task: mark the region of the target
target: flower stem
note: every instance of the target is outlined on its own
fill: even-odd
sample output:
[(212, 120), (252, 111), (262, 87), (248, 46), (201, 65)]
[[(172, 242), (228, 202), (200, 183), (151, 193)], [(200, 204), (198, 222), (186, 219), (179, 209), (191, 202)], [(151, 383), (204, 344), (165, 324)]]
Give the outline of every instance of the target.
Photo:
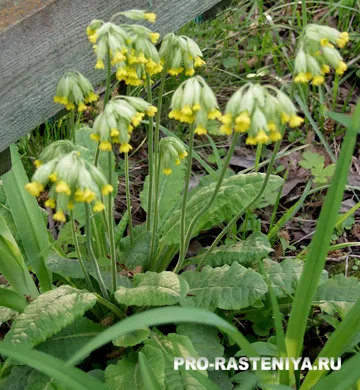
[(177, 273), (180, 269), (182, 265), (183, 260), (186, 254), (186, 236), (185, 238), (186, 230), (186, 206), (187, 202), (188, 192), (192, 167), (192, 159), (194, 139), (194, 126), (191, 124), (190, 131), (189, 150), (188, 154), (187, 167), (185, 179), (185, 184), (184, 189), (182, 206), (181, 210), (180, 229), (180, 247), (179, 258), (176, 266), (173, 272)]
[(197, 267), (197, 270), (200, 270), (205, 262), (214, 249), (223, 237), (229, 232), (233, 225), (237, 223), (238, 219), (257, 202), (263, 193), (267, 185), (276, 156), (280, 147), (281, 141), (278, 141), (275, 145), (269, 164), (263, 184), (260, 190), (256, 196), (236, 215), (232, 219), (228, 224), (216, 238), (205, 254), (201, 259)]
[[(111, 61), (110, 50), (108, 47), (107, 54), (107, 71), (106, 88), (103, 107), (105, 108), (108, 102), (110, 97), (111, 87)], [(99, 148), (100, 144), (100, 140), (97, 144), (97, 147), (95, 155), (94, 165), (97, 167), (99, 162), (100, 150)]]
[[(154, 136), (153, 131), (153, 117), (149, 117), (148, 136), (148, 170), (149, 174), (148, 189), (147, 215), (146, 218), (146, 230), (149, 231), (151, 226), (151, 221), (153, 216), (152, 213), (152, 203), (154, 188), (154, 163), (153, 152), (154, 154), (153, 145), (153, 140)], [(146, 73), (146, 81), (148, 100), (149, 103), (152, 104), (152, 94), (150, 74)]]
[(93, 286), (89, 275), (84, 263), (80, 249), (78, 239), (76, 233), (76, 226), (74, 216), (72, 211), (70, 214), (71, 215), (72, 231), (72, 235), (80, 266), (84, 275), (89, 288), (91, 291), (95, 291), (94, 287)]
[[(116, 255), (115, 238), (114, 233), (114, 229), (113, 206), (113, 198), (112, 193), (108, 193), (108, 203), (107, 207), (108, 215), (108, 230), (110, 246), (111, 266), (112, 273), (113, 291), (115, 292), (117, 288), (117, 276)], [(113, 181), (112, 175), (112, 153), (108, 151), (108, 181), (111, 185)]]
[(121, 319), (127, 318), (126, 317), (126, 315), (117, 307), (112, 303), (101, 296), (95, 293), (98, 303), (106, 307), (114, 313)]
[(92, 245), (91, 225), (90, 218), (90, 207), (88, 203), (85, 203), (85, 218), (86, 240), (86, 245), (89, 257), (92, 264), (97, 277), (97, 280), (99, 284), (101, 292), (103, 296), (106, 300), (110, 300), (101, 274), (100, 269), (95, 256)]
[(69, 121), (69, 129), (71, 133), (72, 137), (72, 140), (75, 145), (76, 145), (76, 137), (75, 120), (75, 110), (73, 110), (70, 112)]
[(132, 245), (133, 239), (133, 228), (132, 221), (131, 208), (130, 191), (130, 187), (129, 170), (129, 166), (128, 153), (125, 153), (125, 171), (126, 191), (126, 195), (127, 209), (129, 213), (129, 223), (128, 221), (129, 227), (129, 231), (130, 241)]
[[(240, 133), (235, 133), (230, 146), (217, 182), (214, 190), (211, 197), (207, 203), (195, 216), (192, 220), (188, 229), (185, 242), (185, 252), (189, 245), (191, 238), (192, 233), (195, 226), (198, 221), (209, 209), (213, 203), (217, 195), (227, 170), (237, 142)], [(184, 258), (181, 258), (180, 261), (179, 270), (180, 270), (184, 261)]]

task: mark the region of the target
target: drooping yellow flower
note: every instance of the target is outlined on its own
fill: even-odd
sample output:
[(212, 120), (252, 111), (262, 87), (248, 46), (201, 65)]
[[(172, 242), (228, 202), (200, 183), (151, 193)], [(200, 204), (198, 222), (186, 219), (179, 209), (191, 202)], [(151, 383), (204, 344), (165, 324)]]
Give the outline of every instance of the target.
[(40, 194), (44, 189), (44, 185), (38, 182), (34, 181), (33, 182), (27, 183), (25, 186), (26, 190), (32, 195), (38, 197)]
[(163, 171), (164, 174), (168, 176), (169, 175), (172, 173), (172, 169), (170, 168), (164, 168)]
[(107, 184), (103, 186), (101, 190), (102, 194), (106, 196), (107, 195), (112, 192), (113, 192), (114, 189), (112, 185), (108, 184)]
[(94, 212), (100, 212), (104, 210), (105, 208), (104, 204), (100, 201), (96, 201), (94, 206), (93, 209)]
[(315, 75), (312, 80), (312, 85), (317, 86), (322, 85), (324, 82), (324, 77), (321, 75)]
[(50, 198), (45, 202), (45, 206), (53, 209), (56, 207), (56, 202), (54, 198)]
[(156, 19), (156, 14), (154, 13), (145, 13), (144, 15), (145, 19), (151, 23), (155, 23)]
[(251, 124), (251, 120), (249, 115), (247, 112), (243, 112), (235, 118), (235, 131), (238, 132), (244, 133), (245, 132), (249, 129)]
[(119, 149), (120, 153), (130, 153), (128, 152), (134, 148), (128, 143), (123, 143), (121, 144)]
[(345, 62), (344, 61), (340, 61), (337, 68), (336, 69), (336, 73), (340, 75), (343, 75), (346, 70), (347, 70), (347, 66)]
[(101, 151), (105, 151), (109, 152), (113, 150), (112, 149), (111, 142), (109, 141), (101, 141), (100, 146), (99, 144), (99, 148)]
[(59, 193), (63, 193), (69, 196), (70, 194), (71, 196), (71, 190), (69, 186), (64, 180), (60, 180), (56, 185), (56, 192)]
[(61, 209), (59, 210), (53, 215), (53, 219), (56, 221), (65, 223), (66, 222), (66, 218), (64, 213)]
[(201, 135), (205, 135), (207, 134), (207, 130), (204, 126), (200, 124), (200, 125), (197, 126), (194, 131), (196, 133), (194, 134)]

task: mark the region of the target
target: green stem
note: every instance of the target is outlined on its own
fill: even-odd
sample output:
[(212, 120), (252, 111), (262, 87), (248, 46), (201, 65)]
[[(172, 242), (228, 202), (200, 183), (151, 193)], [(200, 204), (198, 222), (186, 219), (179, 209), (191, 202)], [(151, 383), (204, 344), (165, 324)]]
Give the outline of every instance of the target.
[(78, 260), (86, 281), (90, 290), (91, 291), (95, 291), (94, 287), (93, 286), (89, 275), (86, 269), (82, 256), (78, 240), (76, 233), (76, 226), (74, 217), (73, 212), (70, 213), (71, 217), (72, 229), (72, 234), (75, 247), (77, 254)]
[(186, 248), (185, 233), (186, 235), (186, 206), (187, 202), (188, 192), (192, 167), (192, 159), (194, 139), (194, 127), (192, 124), (190, 128), (189, 153), (188, 151), (187, 167), (185, 179), (185, 183), (181, 210), (180, 229), (180, 247), (179, 258), (176, 266), (174, 270), (175, 273), (179, 272), (186, 254), (185, 252)]
[(277, 154), (281, 143), (279, 140), (275, 145), (275, 147), (271, 157), (263, 184), (260, 190), (256, 196), (236, 215), (232, 219), (228, 224), (216, 238), (205, 254), (201, 259), (197, 267), (197, 270), (200, 270), (205, 262), (214, 249), (223, 237), (229, 232), (233, 225), (237, 223), (238, 219), (257, 202), (263, 193), (267, 185), (272, 169)]
[(75, 145), (76, 145), (76, 137), (75, 120), (75, 110), (73, 110), (70, 112), (69, 123), (69, 128), (72, 135), (72, 140)]
[[(110, 50), (108, 47), (107, 54), (107, 71), (106, 88), (103, 107), (105, 108), (108, 102), (110, 97), (111, 85), (111, 61)], [(97, 168), (99, 162), (100, 150), (99, 148), (100, 144), (100, 140), (97, 145), (95, 156), (94, 164)]]
[[(196, 224), (201, 217), (209, 210), (213, 203), (218, 193), (229, 165), (231, 157), (232, 157), (237, 141), (239, 137), (239, 133), (235, 133), (230, 146), (217, 182), (214, 190), (211, 197), (207, 203), (195, 216), (192, 220), (188, 229), (185, 242), (185, 253), (190, 242), (193, 230)], [(181, 258), (180, 261), (181, 267), (185, 258)]]
[(101, 296), (95, 293), (98, 303), (106, 307), (114, 313), (121, 319), (127, 318), (126, 317), (125, 313), (120, 310), (119, 308), (109, 301), (105, 299)]
[[(148, 136), (148, 172), (149, 176), (148, 187), (148, 199), (147, 206), (146, 227), (147, 231), (150, 231), (152, 217), (152, 209), (154, 186), (154, 175), (153, 177), (154, 169), (154, 161), (153, 154), (154, 156), (153, 140), (154, 136), (153, 131), (153, 117), (149, 117)], [(146, 72), (146, 81), (148, 100), (149, 103), (152, 104), (152, 92), (150, 75)]]
[(86, 245), (88, 253), (90, 260), (92, 263), (100, 288), (102, 294), (105, 299), (109, 300), (109, 297), (101, 274), (100, 269), (95, 256), (92, 245), (91, 225), (90, 218), (90, 207), (88, 203), (85, 203), (85, 219), (86, 241)]
[[(117, 276), (116, 253), (115, 240), (114, 229), (113, 206), (113, 198), (111, 193), (108, 193), (108, 206), (107, 204), (108, 212), (108, 230), (110, 245), (111, 267), (112, 273), (113, 291), (115, 292), (117, 289)], [(108, 151), (108, 181), (111, 185), (113, 181), (112, 174), (113, 170), (112, 169), (112, 153)]]
[(300, 353), (303, 341), (307, 320), (313, 297), (322, 273), (325, 263), (333, 230), (338, 218), (338, 214), (343, 196), (357, 136), (358, 124), (360, 121), (360, 103), (358, 103), (355, 109), (351, 123), (346, 133), (333, 177), (318, 220), (317, 228), (312, 241), (304, 268), (296, 292), (286, 334), (286, 344), (289, 357), (298, 357)]
[(128, 221), (129, 229), (130, 241), (132, 244), (133, 240), (133, 230), (132, 219), (131, 208), (130, 191), (130, 187), (129, 170), (129, 166), (128, 153), (125, 153), (125, 170), (126, 190), (126, 195), (127, 209), (129, 213), (129, 223)]

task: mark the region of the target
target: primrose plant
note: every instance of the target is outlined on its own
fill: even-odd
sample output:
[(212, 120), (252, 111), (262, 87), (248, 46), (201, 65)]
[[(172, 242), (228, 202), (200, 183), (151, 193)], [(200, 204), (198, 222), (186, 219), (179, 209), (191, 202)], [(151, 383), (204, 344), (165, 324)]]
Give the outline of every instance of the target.
[[(36, 369), (27, 374), (30, 382), (36, 377), (47, 389), (59, 382), (73, 389), (171, 389), (175, 382), (177, 388), (218, 388), (208, 372), (172, 370), (173, 357), (203, 356), (210, 359), (214, 356), (203, 345), (211, 345), (217, 356), (230, 355), (223, 350), (236, 342), (246, 356), (257, 357), (271, 345), (277, 356), (299, 357), (310, 305), (323, 305), (321, 291), (334, 286), (333, 281), (327, 285), (322, 270), (326, 255), (323, 243), (330, 243), (327, 226), (332, 221), (320, 221), (306, 264), (299, 260), (286, 260), (280, 264), (267, 258), (272, 250), (267, 236), (259, 232), (227, 245), (222, 240), (239, 221), (255, 209), (274, 203), (273, 196), (281, 187), (284, 179), (271, 173), (286, 127), (300, 127), (304, 122), (293, 102), (294, 87), (288, 95), (286, 89), (267, 84), (247, 82), (232, 95), (222, 111), (207, 80), (194, 72), (205, 65), (201, 50), (192, 39), (170, 33), (163, 38), (160, 49), (155, 46), (161, 36), (144, 26), (123, 21), (155, 22), (155, 14), (139, 10), (116, 13), (109, 22), (95, 20), (90, 23), (86, 32), (94, 50), (94, 67), (106, 73), (106, 89), (103, 99), (99, 98), (89, 80), (77, 71), (67, 72), (59, 82), (54, 100), (68, 109), (72, 140), (57, 141), (46, 148), (35, 162), (36, 170), (31, 182), (25, 185), (27, 191), (43, 203), (60, 230), (59, 240), (44, 237), (51, 254), (41, 264), (47, 266), (38, 286), (33, 282), (14, 239), (0, 217), (0, 251), (8, 263), (0, 260), (1, 272), (9, 281), (13, 281), (12, 290), (3, 289), (3, 300), (11, 312), (12, 326), (0, 348), (2, 354), (9, 357), (2, 370), (2, 378), (15, 377), (18, 360)], [(348, 34), (324, 26), (308, 25), (300, 37), (295, 61), (294, 86), (299, 83), (323, 84), (331, 66), (340, 76), (347, 68), (334, 44), (342, 48), (349, 39)], [(130, 192), (129, 153), (137, 154), (133, 134), (146, 128), (148, 173), (140, 199), (147, 216), (144, 224), (133, 226)], [(266, 173), (235, 174), (229, 170), (230, 160), (240, 140), (251, 146), (273, 148)], [(229, 137), (229, 147), (220, 167), (216, 170), (204, 163), (195, 150), (196, 138), (205, 137)], [(353, 125), (349, 125), (345, 148), (333, 177), (328, 202), (338, 216), (336, 208), (345, 184), (341, 169), (348, 166), (354, 142)], [(168, 77), (179, 77), (181, 81), (172, 96), (168, 118), (186, 129), (183, 140), (161, 127), (163, 95)], [(96, 373), (92, 377), (71, 366), (80, 363), (92, 352), (107, 343), (112, 364), (98, 363), (105, 372), (105, 385)], [(251, 343), (230, 323), (240, 312), (252, 323), (255, 334), (263, 335), (275, 328), (276, 343)], [(123, 163), (127, 209), (119, 223), (115, 225), (114, 204), (118, 183), (114, 162)], [(260, 388), (282, 384), (282, 389), (299, 382), (291, 369), (266, 376), (261, 373), (252, 373)], [(211, 244), (192, 258), (188, 250), (191, 240), (202, 232), (223, 226)], [(360, 314), (352, 309), (336, 330), (346, 345), (350, 345), (352, 332), (346, 331)], [(70, 341), (58, 356), (45, 361), (44, 352), (51, 352), (58, 333)], [(195, 188), (189, 189), (194, 158), (202, 165), (206, 174)], [(284, 313), (280, 313), (278, 299), (289, 309), (294, 298), (287, 334), (283, 331)], [(323, 351), (323, 356), (340, 355), (343, 351), (331, 337)], [(78, 128), (81, 118), (94, 102), (91, 111), (95, 116), (91, 127)], [(318, 382), (326, 373), (325, 369), (310, 373), (304, 387)], [(117, 84), (126, 85), (127, 93), (117, 95), (112, 83), (114, 73)], [(184, 323), (162, 332), (154, 326), (174, 322)], [(22, 277), (12, 279), (10, 263)], [(59, 283), (46, 287), (41, 281), (50, 279)], [(144, 88), (148, 94), (146, 100), (136, 96)], [(40, 259), (34, 258), (34, 271), (38, 269)], [(158, 306), (175, 306), (160, 309), (146, 310)], [(298, 281), (297, 275), (303, 271), (303, 277)], [(286, 275), (286, 282), (276, 275)], [(217, 326), (220, 334), (208, 325)], [(23, 298), (27, 292), (31, 299)]]

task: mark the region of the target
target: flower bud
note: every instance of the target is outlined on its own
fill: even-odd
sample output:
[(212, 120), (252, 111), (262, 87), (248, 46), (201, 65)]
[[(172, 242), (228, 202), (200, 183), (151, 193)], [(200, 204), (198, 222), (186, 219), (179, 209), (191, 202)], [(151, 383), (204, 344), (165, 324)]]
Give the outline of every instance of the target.
[(178, 139), (174, 137), (166, 137), (161, 139), (159, 143), (160, 157), (161, 164), (163, 173), (166, 175), (170, 175), (172, 172), (172, 165), (179, 165), (183, 159), (187, 156), (187, 152), (183, 143)]

